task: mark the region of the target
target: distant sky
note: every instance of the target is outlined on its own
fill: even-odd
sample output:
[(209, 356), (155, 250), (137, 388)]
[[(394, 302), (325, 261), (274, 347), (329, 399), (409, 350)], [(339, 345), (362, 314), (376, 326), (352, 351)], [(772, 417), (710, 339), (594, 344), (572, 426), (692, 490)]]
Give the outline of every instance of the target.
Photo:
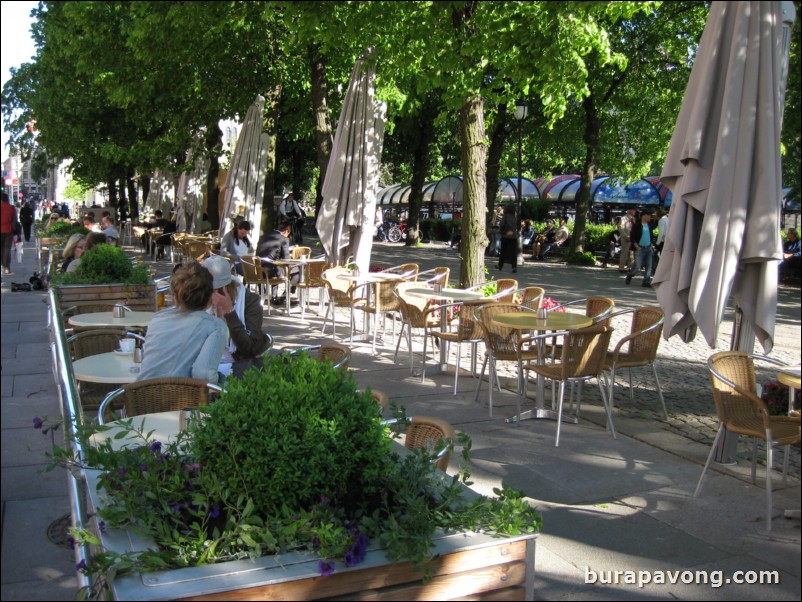
[[(0, 6), (0, 20), (2, 24), (2, 36), (0, 36), (0, 61), (2, 69), (2, 82), (3, 86), (10, 79), (10, 67), (18, 67), (23, 63), (32, 61), (35, 49), (30, 33), (31, 20), (30, 13), (37, 6), (38, 2), (19, 1), (1, 1)], [(2, 160), (8, 159), (9, 151), (7, 146), (8, 136), (3, 128), (2, 137)]]

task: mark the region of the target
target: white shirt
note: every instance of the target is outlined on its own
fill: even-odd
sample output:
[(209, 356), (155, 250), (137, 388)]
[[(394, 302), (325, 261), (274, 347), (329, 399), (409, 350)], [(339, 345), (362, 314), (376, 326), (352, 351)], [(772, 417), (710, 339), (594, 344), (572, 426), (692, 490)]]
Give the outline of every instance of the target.
[(664, 242), (667, 231), (669, 219), (668, 215), (666, 213), (658, 222), (658, 234), (656, 244), (659, 245)]

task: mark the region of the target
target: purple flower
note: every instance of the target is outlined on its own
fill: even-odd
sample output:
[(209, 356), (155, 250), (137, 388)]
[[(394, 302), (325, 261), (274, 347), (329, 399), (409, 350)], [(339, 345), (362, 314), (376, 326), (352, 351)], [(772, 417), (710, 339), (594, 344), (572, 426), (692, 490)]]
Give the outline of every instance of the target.
[(41, 418), (37, 416), (33, 418), (33, 427), (38, 430), (42, 429), (43, 425), (43, 422)]
[(117, 474), (118, 477), (122, 478), (126, 476), (128, 471), (129, 470), (125, 467), (121, 467), (123, 468), (118, 469)]
[(150, 450), (153, 454), (157, 454), (160, 453), (162, 445), (160, 441), (154, 441), (150, 446)]
[(334, 562), (321, 560), (319, 563), (319, 569), (321, 576), (326, 577), (331, 575), (334, 571), (335, 567)]
[(148, 470), (148, 468), (147, 464), (143, 463), (139, 466), (140, 471), (144, 472)]
[(181, 504), (177, 502), (175, 503), (173, 503), (170, 507), (173, 512), (179, 512), (181, 508)]
[(77, 543), (75, 539), (71, 536), (70, 535), (67, 539), (67, 542), (70, 548), (73, 549), (74, 549), (75, 544)]
[(75, 565), (77, 571), (81, 571), (82, 572), (86, 570), (87, 566), (86, 559), (81, 559), (81, 561)]
[(215, 505), (213, 509), (212, 510), (208, 512), (208, 517), (212, 519), (214, 519), (218, 518), (220, 513), (220, 509), (218, 505)]
[(320, 541), (318, 537), (316, 536), (314, 536), (312, 542), (313, 549), (316, 550), (320, 547)]
[(106, 525), (105, 521), (101, 520), (98, 524), (99, 529), (101, 532), (105, 532), (106, 530)]

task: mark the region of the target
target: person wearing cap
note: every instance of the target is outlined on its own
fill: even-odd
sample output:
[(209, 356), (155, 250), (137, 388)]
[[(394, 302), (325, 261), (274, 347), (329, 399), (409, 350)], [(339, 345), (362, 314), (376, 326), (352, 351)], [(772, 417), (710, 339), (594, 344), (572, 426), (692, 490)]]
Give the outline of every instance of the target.
[(631, 263), (629, 256), (630, 255), (631, 241), (630, 235), (633, 225), (635, 225), (635, 210), (628, 210), (625, 214), (620, 217), (618, 224), (619, 239), (621, 247), (619, 262), (619, 272), (626, 272)]
[(142, 380), (165, 377), (188, 377), (215, 383), (219, 380), (218, 369), (229, 335), (226, 322), (209, 312), (214, 291), (214, 278), (209, 270), (199, 263), (194, 261), (177, 266), (170, 280), (170, 286), (175, 306), (156, 313), (149, 324), (143, 348), (143, 360), (137, 380)]
[(239, 275), (243, 275), (240, 258), (244, 255), (250, 255), (254, 253), (254, 248), (248, 236), (252, 228), (250, 222), (243, 220), (238, 222), (236, 226), (224, 235), (221, 241), (220, 254), (221, 255), (230, 259), (236, 271)]
[(232, 275), (230, 262), (221, 256), (211, 256), (203, 261), (203, 266), (212, 274), (214, 291), (211, 308), (216, 316), (224, 320), (228, 328), (228, 338), (218, 370), (222, 376), (227, 377), (232, 374), (239, 379), (248, 368), (254, 367), (262, 369), (263, 365), (261, 354), (268, 348), (269, 338), (262, 330), (263, 314), (263, 307), (259, 296), (251, 292), (238, 277)]

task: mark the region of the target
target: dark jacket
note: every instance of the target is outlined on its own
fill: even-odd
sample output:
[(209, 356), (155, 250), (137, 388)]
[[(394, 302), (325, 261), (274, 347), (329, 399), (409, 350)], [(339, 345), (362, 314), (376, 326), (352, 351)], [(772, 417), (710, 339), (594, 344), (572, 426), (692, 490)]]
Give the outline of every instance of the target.
[[(285, 237), (277, 229), (261, 237), (257, 246), (256, 255), (263, 258), (268, 258), (273, 260), (290, 259), (289, 242), (289, 238)], [(273, 266), (264, 266), (263, 266), (270, 277), (276, 277), (280, 273), (277, 267)]]
[(34, 215), (32, 210), (29, 205), (24, 204), (20, 207), (19, 212), (19, 221), (23, 224), (31, 224), (34, 220)]
[[(639, 247), (644, 225), (641, 221), (632, 226), (630, 237), (631, 244), (635, 245)], [(651, 229), (647, 223), (646, 226), (649, 233), (650, 245), (654, 245), (655, 241), (654, 235)]]
[(237, 349), (233, 356), (235, 360), (232, 367), (233, 374), (240, 378), (245, 370), (252, 366), (263, 367), (261, 355), (268, 347), (268, 336), (262, 331), (263, 309), (259, 296), (246, 289), (244, 310), (245, 324), (241, 322), (235, 311), (225, 315), (224, 319), (228, 327), (230, 337), (236, 345)]

